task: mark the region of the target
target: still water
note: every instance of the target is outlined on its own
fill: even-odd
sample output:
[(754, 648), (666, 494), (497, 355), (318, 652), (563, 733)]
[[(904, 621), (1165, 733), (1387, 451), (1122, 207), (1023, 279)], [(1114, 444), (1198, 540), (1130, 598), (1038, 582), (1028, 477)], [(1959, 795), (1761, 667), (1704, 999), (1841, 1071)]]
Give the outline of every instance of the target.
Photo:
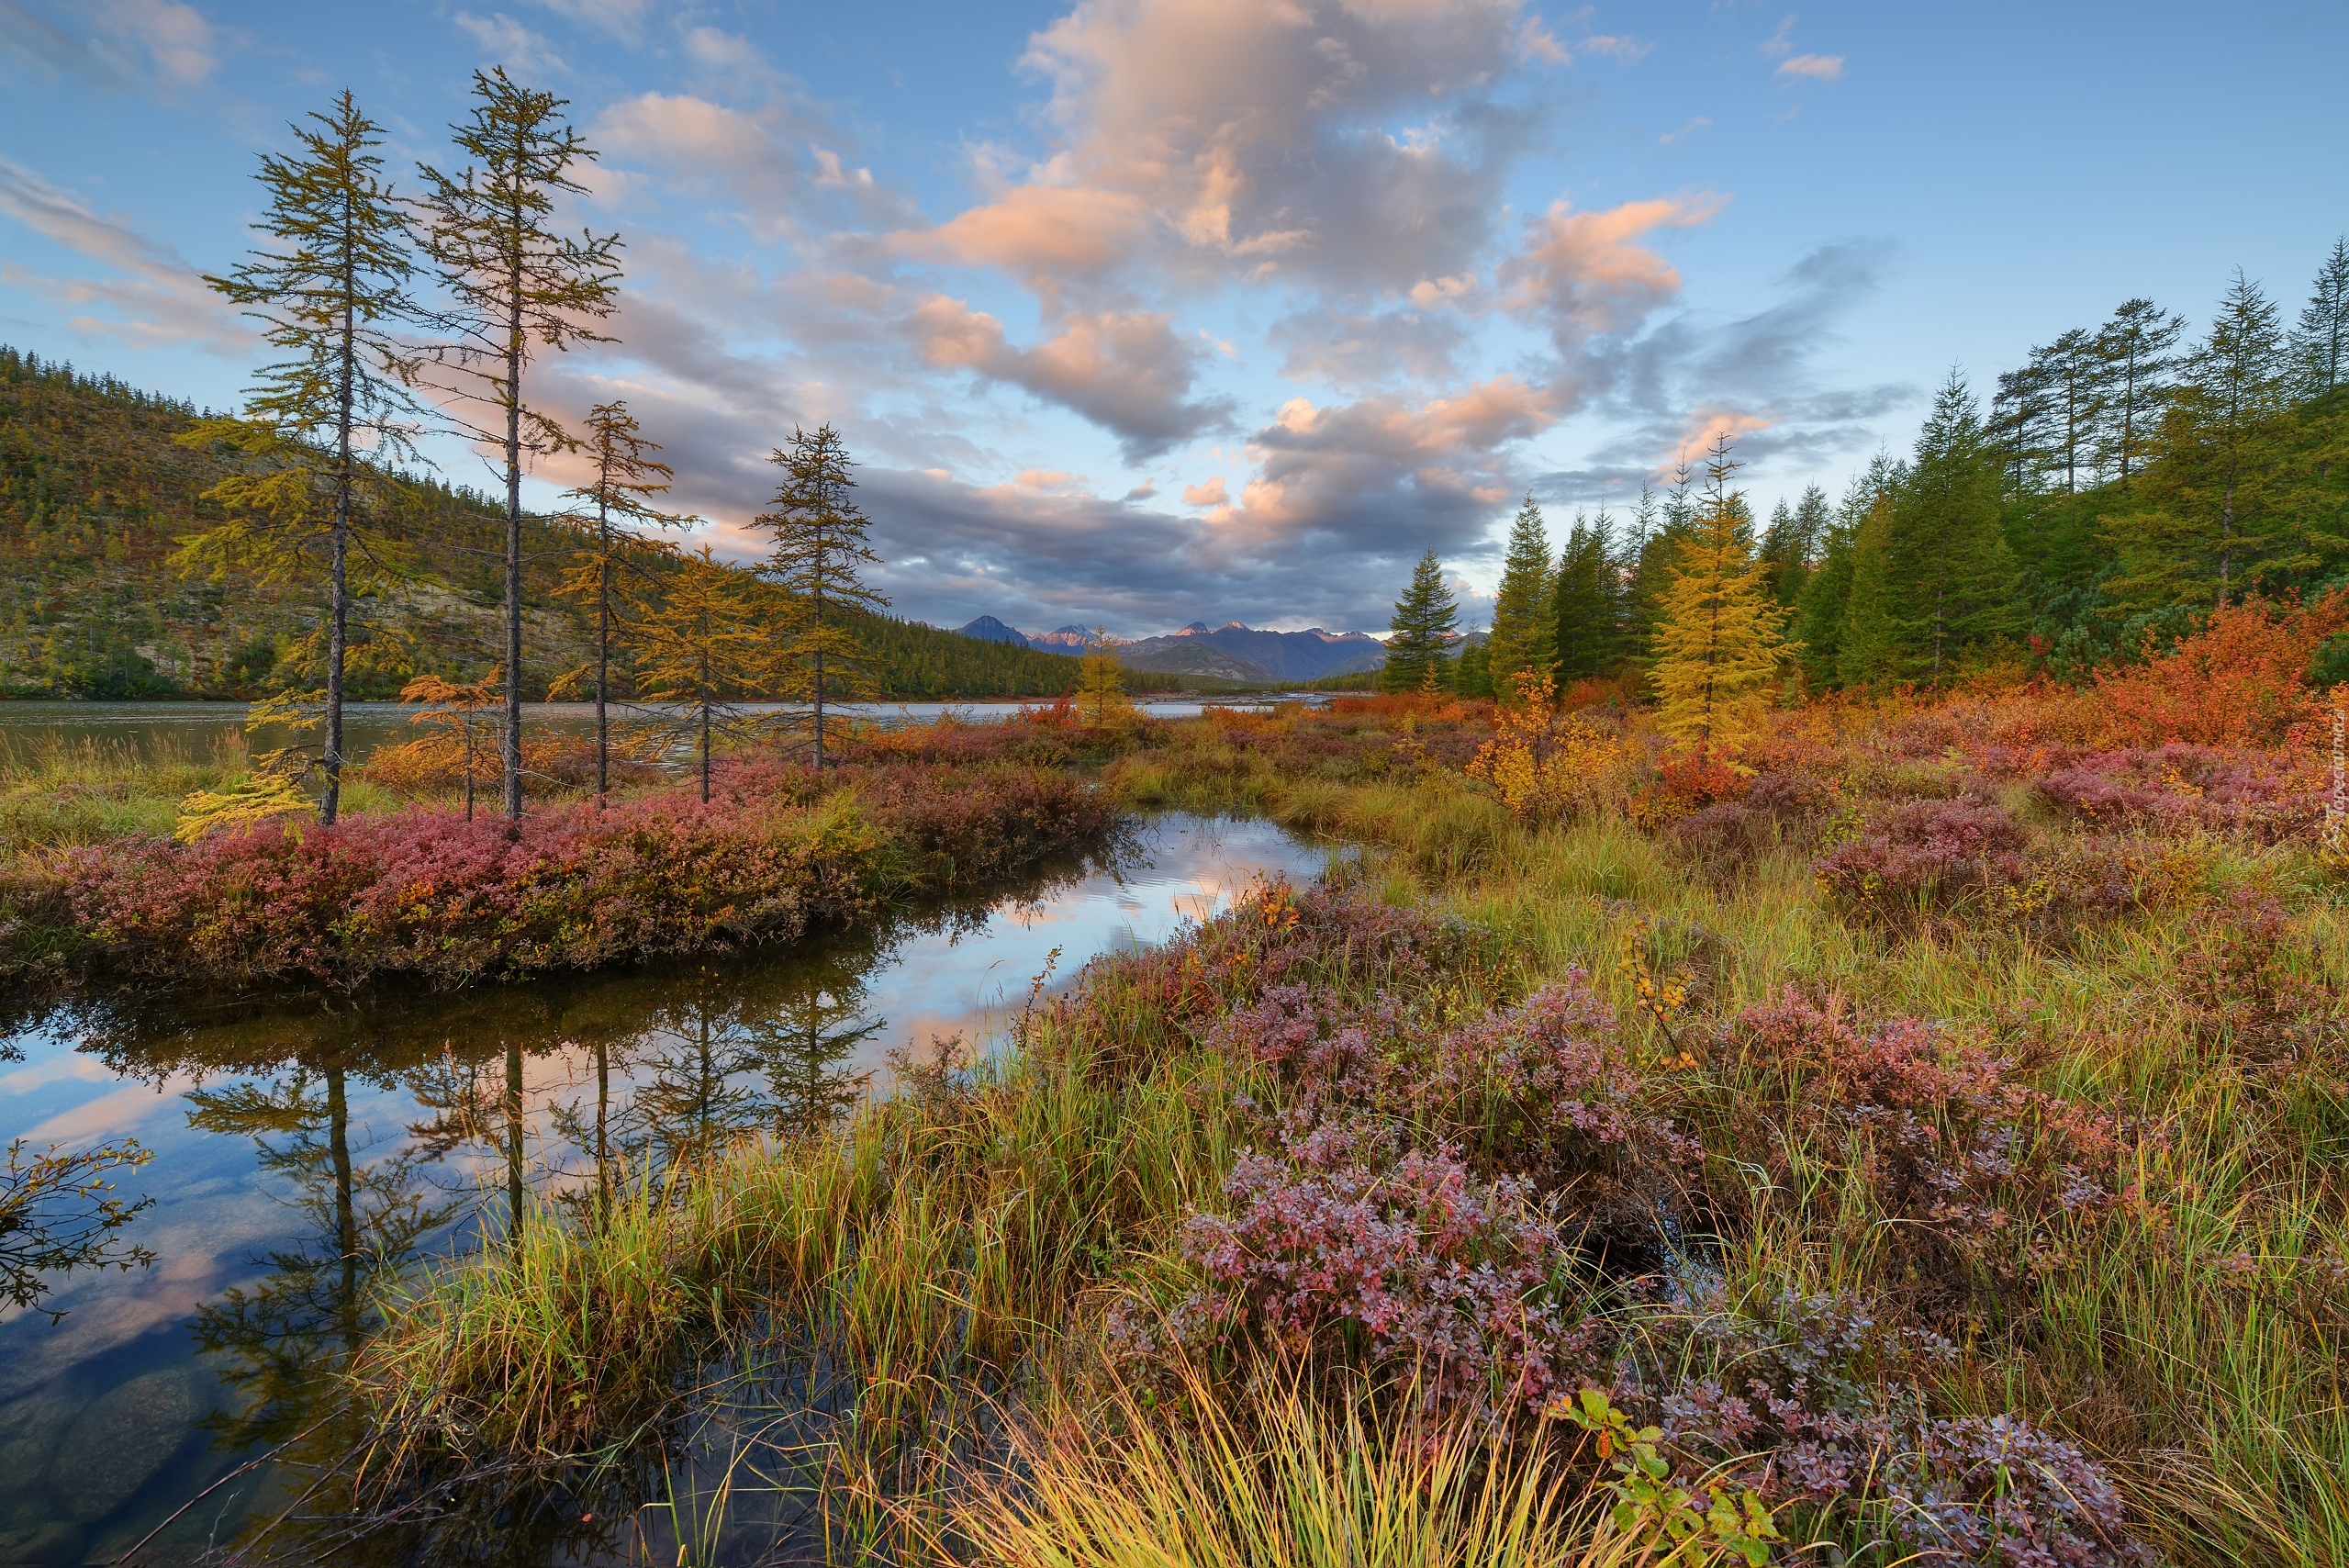
[[(124, 745), (143, 757), (169, 751), (203, 757), (220, 739), (243, 734), (246, 703), (218, 702), (0, 700), (0, 752), (30, 755), (46, 745)], [(379, 746), (413, 740), (424, 733), (414, 724), (417, 708), (388, 702), (364, 702), (346, 705), (346, 756), (362, 762)], [(977, 703), (912, 702), (843, 706), (843, 710), (884, 724), (933, 722), (945, 712), (972, 722), (997, 722), (1020, 711), (1017, 702)], [(594, 732), (592, 703), (525, 703), (523, 723), (525, 734), (587, 736)], [(1194, 717), (1208, 704), (1197, 700), (1138, 700), (1140, 711), (1159, 718)], [(293, 744), (298, 738), (289, 727), (274, 725), (253, 731), (250, 745), (256, 752)], [(1316, 693), (1229, 701), (1222, 705), (1253, 708), (1273, 700), (1317, 702), (1327, 700)], [(634, 714), (617, 705), (612, 711), (613, 723), (624, 726)], [(781, 711), (775, 704), (743, 704), (742, 711), (752, 713)]]
[[(39, 1311), (0, 1315), (0, 1564), (111, 1562), (162, 1525), (138, 1563), (188, 1563), (298, 1498), (300, 1477), (245, 1464), (316, 1422), (315, 1372), (345, 1360), (365, 1331), (352, 1304), (385, 1276), (468, 1249), (509, 1214), (517, 1182), (543, 1200), (582, 1190), (598, 1146), (641, 1165), (681, 1158), (729, 1138), (819, 1123), (876, 1086), (892, 1049), (947, 1036), (989, 1040), (1037, 984), (1063, 984), (1091, 956), (1163, 938), (1217, 912), (1258, 876), (1314, 879), (1326, 855), (1267, 824), (1162, 815), (1111, 861), (1066, 866), (1002, 898), (717, 964), (652, 969), (437, 995), (67, 1005), (18, 1020), (0, 1048), (0, 1134), (40, 1147), (131, 1136), (155, 1157), (122, 1180), (125, 1196), (153, 1198), (128, 1233), (158, 1255), (145, 1270), (73, 1278)], [(627, 1560), (573, 1541), (499, 1558), (548, 1562)], [(517, 1066), (526, 1111), (517, 1126), (504, 1109)]]

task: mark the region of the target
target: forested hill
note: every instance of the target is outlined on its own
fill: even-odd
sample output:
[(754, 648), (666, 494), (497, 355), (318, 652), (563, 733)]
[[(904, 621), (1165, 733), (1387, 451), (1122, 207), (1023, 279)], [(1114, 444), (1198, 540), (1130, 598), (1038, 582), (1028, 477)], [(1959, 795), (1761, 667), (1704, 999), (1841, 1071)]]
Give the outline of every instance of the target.
[[(302, 587), (184, 578), (165, 565), (180, 539), (218, 521), (218, 510), (200, 497), (227, 471), (222, 456), (177, 445), (173, 438), (198, 417), (194, 407), (0, 346), (0, 697), (254, 697), (289, 684), (278, 663), (318, 614), (319, 595)], [(426, 479), (401, 481), (399, 515), (383, 525), (408, 548), (414, 577), (393, 615), (409, 645), (388, 668), (352, 671), (354, 696), (389, 698), (415, 672), (476, 679), (495, 662), (502, 586), (500, 512), (480, 495)], [(883, 617), (871, 618), (866, 639), (886, 689), (899, 697), (1032, 696), (1069, 691), (1078, 677), (1074, 661)], [(569, 543), (556, 524), (526, 519), (524, 692), (533, 697), (587, 656), (584, 611), (552, 593)]]

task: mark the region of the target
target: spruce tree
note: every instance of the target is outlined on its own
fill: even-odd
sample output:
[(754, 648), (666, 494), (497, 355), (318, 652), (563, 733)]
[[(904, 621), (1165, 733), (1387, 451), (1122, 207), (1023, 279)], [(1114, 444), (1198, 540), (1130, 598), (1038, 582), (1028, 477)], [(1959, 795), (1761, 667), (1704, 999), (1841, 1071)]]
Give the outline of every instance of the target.
[(1458, 695), (1467, 698), (1491, 698), (1495, 696), (1491, 666), (1489, 635), (1480, 635), (1471, 631), (1462, 641), (1459, 655), (1452, 663), (1454, 689)]
[(2273, 559), (2282, 529), (2280, 426), (2290, 391), (2288, 358), (2276, 307), (2239, 269), (2205, 338), (2190, 352), (2156, 436), (2157, 462), (2143, 486), (2153, 510), (2123, 524), (2124, 577), (2119, 588), (2130, 601), (2151, 607), (2202, 600), (2221, 608), (2254, 587), (2261, 571), (2297, 565), (2289, 559)]
[(2299, 319), (2291, 345), (2299, 381), (2298, 395), (2327, 406), (2349, 392), (2349, 238), (2338, 238), (2315, 279), (2310, 299)]
[(1750, 515), (1728, 482), (1737, 466), (1727, 433), (1721, 433), (1707, 454), (1706, 486), (1692, 510), (1654, 635), (1655, 660), (1650, 677), (1658, 692), (1657, 728), (1677, 741), (1699, 746), (1730, 745), (1755, 726), (1768, 687), (1789, 652), (1782, 639), (1784, 612), (1772, 596), (1751, 550)]
[(1496, 700), (1507, 706), (1517, 701), (1517, 677), (1526, 671), (1547, 678), (1555, 663), (1555, 617), (1548, 538), (1542, 514), (1529, 493), (1513, 521), (1503, 575), (1496, 592), (1488, 647), (1491, 682)]
[(1381, 681), (1384, 689), (1395, 692), (1442, 690), (1448, 685), (1448, 652), (1457, 620), (1457, 600), (1445, 582), (1440, 563), (1431, 545), (1417, 564), (1404, 596), (1395, 603)]
[(205, 493), (228, 514), (219, 525), (182, 540), (173, 566), (219, 579), (240, 567), (269, 583), (322, 575), (326, 603), (320, 631), (296, 663), (323, 678), (322, 690), (285, 692), (258, 708), (254, 717), (323, 723), (321, 823), (336, 821), (344, 758), (344, 690), (354, 604), (382, 599), (403, 576), (400, 548), (384, 525), (394, 492), (380, 465), (413, 454), (421, 412), (408, 389), (416, 368), (399, 336), (417, 318), (408, 288), (414, 266), (399, 198), (381, 180), (381, 131), (345, 90), (312, 126), (291, 126), (300, 150), (289, 157), (263, 154), (260, 175), (270, 203), (257, 228), (276, 243), (207, 285), (249, 309), (270, 346), (286, 357), (263, 368), (240, 419), (201, 420), (176, 439), (188, 445), (230, 444), (252, 461)]
[(1875, 495), (1854, 532), (1851, 550), (1851, 580), (1837, 636), (1836, 683), (1847, 689), (1876, 686), (1897, 678), (1903, 660), (1893, 571), (1896, 503), (1889, 488)]
[(1905, 481), (1895, 493), (1887, 574), (1895, 593), (1889, 606), (1909, 655), (1909, 669), (1937, 687), (1952, 672), (1958, 655), (2012, 629), (2016, 564), (2000, 530), (1999, 464), (1980, 420), (1978, 403), (1955, 369), (1936, 395), (1935, 405), (1921, 431)]
[(1619, 657), (1616, 596), (1607, 515), (1603, 508), (1594, 522), (1577, 516), (1559, 561), (1552, 608), (1560, 686), (1612, 672)]
[(851, 618), (886, 607), (889, 601), (864, 582), (863, 568), (881, 563), (867, 539), (867, 521), (849, 492), (855, 488), (854, 464), (837, 430), (827, 422), (811, 432), (796, 427), (790, 448), (775, 450), (770, 458), (785, 474), (767, 510), (755, 520), (775, 541), (764, 572), (789, 594), (781, 660), (780, 694), (804, 710), (793, 719), (811, 741), (812, 767), (822, 768), (828, 728), (827, 705), (878, 695), (881, 689)]
[(582, 447), (595, 468), (590, 483), (566, 492), (575, 508), (564, 520), (579, 531), (583, 542), (565, 568), (556, 593), (584, 599), (592, 607), (596, 620), (594, 659), (567, 681), (592, 674), (596, 711), (596, 799), (598, 811), (605, 807), (609, 790), (609, 699), (611, 666), (621, 611), (626, 600), (622, 577), (645, 574), (645, 557), (667, 550), (628, 532), (624, 525), (683, 526), (697, 520), (655, 510), (646, 498), (669, 490), (673, 469), (650, 456), (662, 448), (644, 437), (623, 400), (594, 407), (587, 417)]
[(1687, 527), (1690, 473), (1684, 461), (1680, 465), (1673, 491), (1661, 500), (1644, 484), (1626, 551), (1628, 569), (1623, 609), (1624, 641), (1630, 659), (1644, 665), (1651, 657), (1653, 631), (1661, 617), (1662, 598), (1669, 587), (1672, 564)]
[(434, 361), (449, 375), (463, 433), (502, 453), (505, 484), (505, 726), (501, 740), (504, 810), (512, 820), (521, 816), (522, 519), (520, 494), (523, 456), (575, 444), (557, 420), (526, 403), (523, 382), (537, 348), (562, 350), (574, 342), (612, 341), (587, 326), (616, 310), (618, 236), (558, 237), (546, 227), (557, 194), (585, 192), (570, 171), (598, 156), (558, 115), (567, 100), (516, 86), (500, 67), (474, 76), (475, 105), (470, 120), (452, 128), (456, 148), (475, 162), (454, 176), (423, 165), (425, 246), (455, 305), (456, 341), (435, 353)]
[(2104, 366), (2105, 397), (2098, 439), (2100, 460), (2124, 494), (2142, 465), (2170, 390), (2174, 347), (2185, 323), (2141, 297), (2123, 303), (2097, 335), (2096, 346)]

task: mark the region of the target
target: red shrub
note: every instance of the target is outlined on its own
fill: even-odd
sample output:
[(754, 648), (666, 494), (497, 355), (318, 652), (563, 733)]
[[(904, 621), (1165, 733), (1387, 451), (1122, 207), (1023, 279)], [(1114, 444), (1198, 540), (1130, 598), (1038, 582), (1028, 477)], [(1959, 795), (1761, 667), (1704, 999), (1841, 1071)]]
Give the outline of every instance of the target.
[(1879, 814), (1860, 835), (1831, 849), (1814, 865), (1820, 884), (1848, 908), (1896, 922), (1961, 902), (1968, 897), (2027, 880), (2024, 831), (2004, 808), (1980, 801), (1902, 801)]

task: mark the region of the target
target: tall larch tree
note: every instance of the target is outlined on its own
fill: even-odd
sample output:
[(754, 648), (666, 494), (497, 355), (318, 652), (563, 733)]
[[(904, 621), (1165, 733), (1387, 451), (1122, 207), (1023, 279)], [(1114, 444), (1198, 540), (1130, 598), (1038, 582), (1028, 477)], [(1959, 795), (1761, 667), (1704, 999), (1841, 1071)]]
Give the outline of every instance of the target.
[(598, 811), (605, 807), (610, 787), (610, 698), (613, 660), (622, 621), (632, 599), (629, 578), (649, 583), (648, 562), (669, 548), (665, 543), (638, 536), (635, 527), (683, 527), (698, 520), (656, 510), (649, 498), (667, 492), (675, 476), (671, 467), (650, 455), (663, 449), (646, 437), (622, 400), (593, 407), (586, 421), (579, 447), (593, 468), (590, 481), (565, 493), (570, 505), (563, 520), (577, 531), (581, 542), (566, 565), (556, 592), (586, 601), (595, 614), (595, 655), (588, 665), (565, 679), (592, 678), (596, 711), (596, 799)]
[(1404, 596), (1395, 603), (1381, 681), (1384, 689), (1395, 692), (1438, 691), (1447, 685), (1448, 651), (1457, 622), (1457, 601), (1444, 579), (1441, 564), (1431, 545), (1417, 564)]
[(503, 663), (507, 685), (501, 760), (504, 811), (511, 820), (521, 816), (522, 517), (520, 488), (526, 452), (534, 454), (576, 444), (557, 420), (526, 402), (524, 380), (537, 351), (611, 340), (591, 327), (617, 309), (617, 235), (558, 236), (549, 227), (557, 196), (586, 192), (572, 172), (598, 155), (560, 115), (568, 101), (515, 84), (501, 67), (475, 73), (472, 117), (451, 129), (457, 151), (473, 162), (454, 176), (422, 165), (424, 243), (453, 305), (447, 319), (456, 337), (434, 354), (464, 434), (500, 454), (506, 491)]
[(1891, 608), (1908, 655), (1908, 671), (1938, 687), (1954, 671), (1959, 655), (2011, 630), (2017, 565), (2000, 530), (2000, 465), (1981, 421), (1978, 403), (1960, 374), (1952, 369), (1920, 432), (1905, 483), (1896, 491), (1888, 576), (1896, 595)]
[(270, 201), (256, 228), (275, 243), (207, 285), (243, 307), (282, 359), (263, 368), (240, 419), (202, 420), (177, 439), (193, 446), (230, 445), (250, 460), (207, 493), (227, 514), (221, 524), (185, 540), (173, 560), (180, 570), (219, 577), (241, 568), (269, 582), (324, 578), (321, 625), (297, 666), (322, 678), (322, 690), (290, 690), (262, 705), (255, 716), (323, 723), (321, 823), (336, 821), (344, 761), (344, 692), (355, 604), (381, 601), (402, 576), (399, 547), (383, 527), (395, 493), (379, 464), (413, 455), (421, 412), (409, 389), (417, 368), (401, 338), (418, 314), (408, 289), (415, 269), (401, 201), (381, 179), (381, 130), (344, 91), (327, 112), (292, 129), (299, 149), (290, 156), (263, 155), (260, 177)]
[(865, 583), (864, 568), (882, 564), (867, 541), (867, 521), (853, 497), (855, 465), (836, 428), (827, 423), (811, 431), (796, 428), (789, 449), (775, 449), (770, 458), (785, 475), (766, 510), (755, 521), (774, 541), (762, 572), (787, 593), (778, 694), (803, 710), (800, 721), (811, 744), (812, 767), (823, 767), (830, 704), (878, 695), (879, 686), (850, 617), (887, 607), (889, 600)]
[(1513, 521), (1502, 577), (1496, 591), (1488, 646), (1491, 682), (1496, 700), (1505, 705), (1518, 700), (1516, 677), (1524, 671), (1549, 677), (1555, 663), (1555, 618), (1549, 542), (1542, 512), (1529, 493)]
[(1681, 542), (1654, 637), (1655, 658), (1649, 676), (1660, 699), (1656, 722), (1661, 732), (1683, 744), (1701, 746), (1731, 744), (1757, 724), (1770, 684), (1789, 655), (1783, 637), (1784, 614), (1754, 557), (1749, 513), (1728, 482), (1738, 465), (1726, 432), (1717, 434), (1706, 462), (1706, 483), (1692, 510), (1686, 537)]

